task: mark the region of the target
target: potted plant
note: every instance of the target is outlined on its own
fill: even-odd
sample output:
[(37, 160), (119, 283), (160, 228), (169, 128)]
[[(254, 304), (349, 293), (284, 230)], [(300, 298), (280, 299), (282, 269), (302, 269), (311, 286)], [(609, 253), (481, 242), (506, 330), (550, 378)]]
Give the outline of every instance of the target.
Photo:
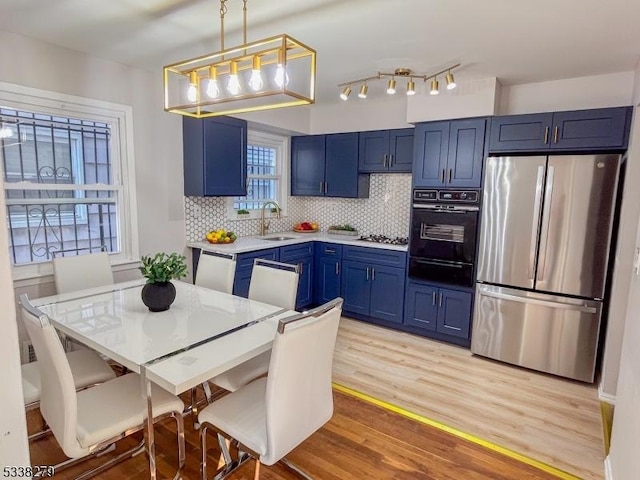
[(236, 211), (237, 217), (242, 218), (247, 218), (251, 215), (250, 214), (249, 210), (243, 209), (239, 209)]
[(175, 287), (169, 280), (184, 278), (187, 274), (186, 257), (175, 252), (168, 255), (162, 251), (152, 256), (141, 256), (142, 265), (139, 269), (144, 277), (147, 279), (146, 284), (143, 288), (141, 295), (143, 303), (153, 312), (167, 311), (175, 299), (176, 293)]

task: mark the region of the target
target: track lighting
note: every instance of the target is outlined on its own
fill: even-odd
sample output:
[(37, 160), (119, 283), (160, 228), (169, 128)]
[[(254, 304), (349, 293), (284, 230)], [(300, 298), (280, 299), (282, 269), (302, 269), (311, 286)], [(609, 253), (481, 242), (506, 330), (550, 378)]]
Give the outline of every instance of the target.
[(343, 90), (340, 95), (340, 98), (345, 101), (347, 100), (352, 91), (350, 86), (346, 86)]
[(419, 79), (425, 82), (430, 81), (430, 87), (429, 94), (434, 95), (439, 94), (439, 83), (437, 79), (438, 76), (445, 75), (447, 90), (450, 90), (456, 87), (452, 71), (462, 65), (456, 64), (430, 75), (426, 74), (416, 74), (407, 68), (397, 68), (392, 73), (380, 72), (373, 76), (354, 80), (337, 85), (343, 89), (340, 94), (340, 98), (345, 101), (348, 99), (351, 92), (351, 86), (355, 84), (361, 84), (358, 96), (363, 99), (367, 97), (368, 89), (368, 82), (380, 79), (384, 77), (391, 77), (388, 81), (386, 92), (391, 95), (396, 93), (396, 77), (407, 79), (407, 84), (406, 95), (411, 96), (416, 95), (415, 83), (415, 79)]
[(430, 95), (438, 95), (439, 93), (439, 84), (438, 80), (434, 78), (431, 82), (430, 91)]

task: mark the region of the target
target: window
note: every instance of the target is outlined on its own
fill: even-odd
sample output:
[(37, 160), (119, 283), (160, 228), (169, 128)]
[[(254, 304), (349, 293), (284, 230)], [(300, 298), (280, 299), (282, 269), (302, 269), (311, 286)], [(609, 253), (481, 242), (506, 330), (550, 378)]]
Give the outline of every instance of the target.
[(237, 218), (236, 211), (241, 209), (250, 211), (249, 218), (256, 218), (260, 216), (260, 211), (264, 203), (269, 200), (277, 201), (281, 208), (283, 214), (286, 214), (286, 204), (288, 193), (288, 185), (285, 164), (285, 160), (288, 156), (288, 138), (262, 132), (248, 131), (247, 158), (247, 195), (243, 197), (234, 197), (228, 204), (228, 218)]
[(138, 257), (133, 235), (132, 194), (126, 186), (132, 178), (132, 163), (126, 162), (131, 138), (125, 127), (131, 122), (131, 108), (0, 83), (0, 158), (6, 207), (10, 257), (13, 264), (22, 274), (13, 276), (24, 277), (51, 272), (50, 260), (56, 252), (65, 255), (79, 255), (102, 250), (110, 252), (114, 261)]

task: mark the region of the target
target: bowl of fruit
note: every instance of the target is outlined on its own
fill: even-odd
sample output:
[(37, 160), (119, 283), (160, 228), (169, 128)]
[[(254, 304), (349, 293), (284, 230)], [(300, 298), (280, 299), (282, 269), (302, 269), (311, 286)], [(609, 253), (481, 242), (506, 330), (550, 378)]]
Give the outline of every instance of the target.
[(232, 243), (237, 239), (237, 235), (232, 231), (227, 231), (223, 229), (209, 231), (206, 235), (206, 239), (209, 243), (216, 244), (228, 244)]
[(314, 222), (300, 222), (293, 225), (293, 231), (301, 233), (309, 233), (316, 232), (320, 229), (318, 223)]

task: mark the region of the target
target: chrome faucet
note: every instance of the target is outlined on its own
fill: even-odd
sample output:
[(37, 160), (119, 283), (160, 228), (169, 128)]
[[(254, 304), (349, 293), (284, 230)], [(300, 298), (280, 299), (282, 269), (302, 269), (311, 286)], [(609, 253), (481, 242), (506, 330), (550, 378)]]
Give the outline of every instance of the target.
[(276, 209), (276, 213), (278, 220), (280, 217), (281, 208), (276, 201), (269, 200), (269, 201), (264, 202), (261, 211), (260, 235), (260, 236), (264, 236), (269, 228), (270, 222), (265, 220), (265, 209), (267, 205), (272, 204)]

